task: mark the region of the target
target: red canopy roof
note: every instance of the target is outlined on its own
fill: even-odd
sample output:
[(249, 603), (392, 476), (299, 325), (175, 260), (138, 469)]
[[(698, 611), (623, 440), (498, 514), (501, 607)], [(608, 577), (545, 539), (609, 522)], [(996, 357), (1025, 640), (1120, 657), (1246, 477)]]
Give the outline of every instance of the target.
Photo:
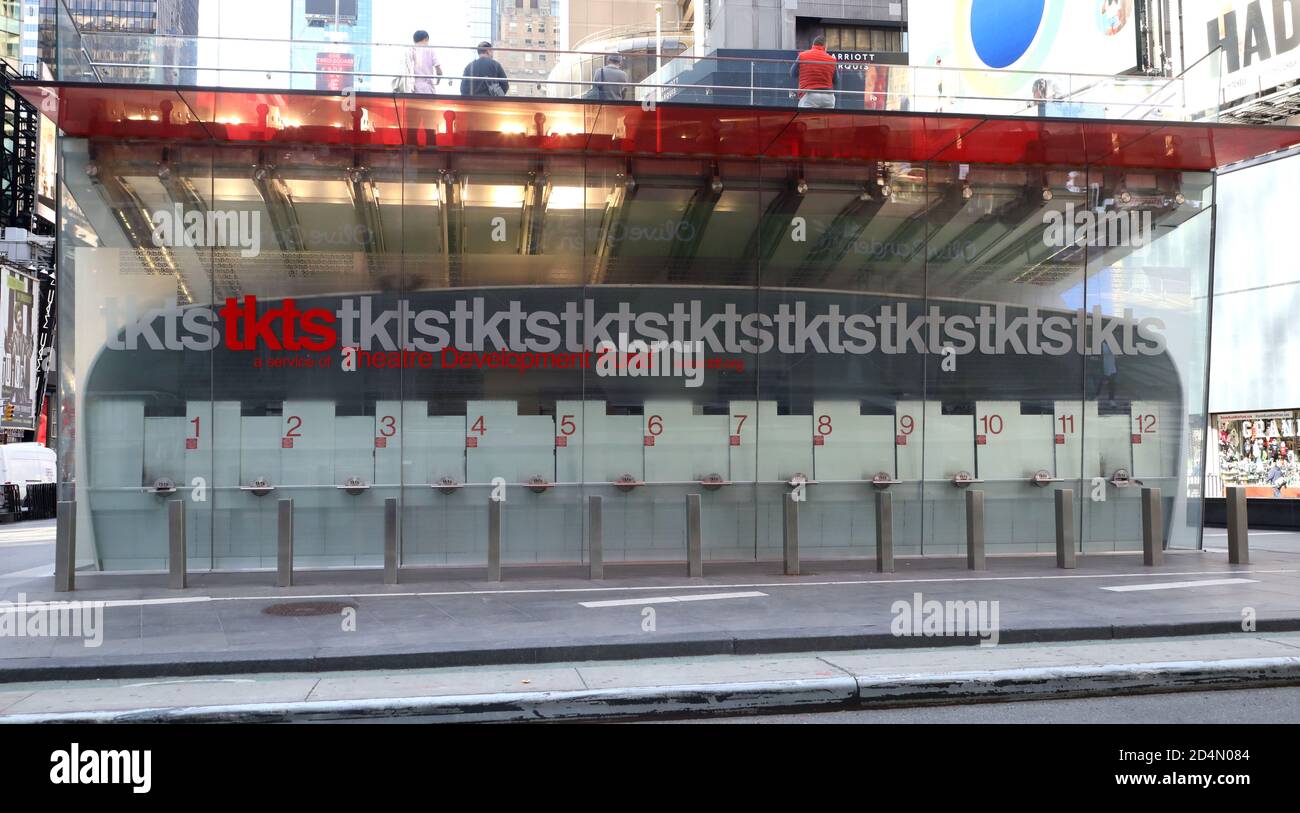
[(581, 100), (335, 94), (326, 92), (184, 89), (133, 85), (67, 84), (17, 81), (14, 87), (71, 136), (198, 141), (218, 143), (332, 144), (368, 147), (431, 146), (456, 149), (507, 149), (617, 154), (676, 155), (821, 160), (939, 161), (990, 164), (1092, 165), (1194, 171), (1208, 170), (1300, 144), (1300, 128), (1292, 127), (958, 115), (954, 114), (660, 104), (649, 111), (636, 104), (597, 104)]

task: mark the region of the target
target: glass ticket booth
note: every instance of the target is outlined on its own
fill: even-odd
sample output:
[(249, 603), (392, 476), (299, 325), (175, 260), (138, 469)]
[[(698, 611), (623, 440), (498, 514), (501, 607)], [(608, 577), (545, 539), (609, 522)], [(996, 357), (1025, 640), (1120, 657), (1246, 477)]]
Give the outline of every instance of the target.
[[(627, 149), (583, 152), (530, 141), (478, 148), (472, 131), (450, 146), (183, 139), (164, 133), (127, 141), (91, 131), (62, 137), (61, 409), (64, 498), (76, 499), (78, 566), (119, 573), (167, 567), (167, 501), (185, 499), (190, 569), (232, 571), (275, 567), (278, 501), (293, 499), (295, 567), (381, 567), (385, 500), (397, 499), (404, 567), (475, 567), (487, 562), (488, 500), (502, 495), (502, 559), (509, 565), (575, 565), (587, 561), (587, 498), (602, 497), (604, 560), (613, 564), (684, 560), (685, 496), (701, 494), (704, 560), (716, 563), (779, 560), (783, 498), (802, 482), (801, 555), (810, 561), (874, 556), (876, 492), (893, 495), (896, 554), (938, 556), (964, 552), (966, 488), (985, 492), (988, 553), (1048, 552), (1054, 545), (1053, 491), (1072, 488), (1082, 552), (1141, 550), (1139, 487), (1161, 488), (1167, 547), (1200, 546), (1200, 508), (1187, 498), (1191, 429), (1203, 408), (1213, 186), (1208, 172), (1088, 164), (1086, 158), (999, 164), (787, 153), (760, 157), (722, 140), (712, 153), (652, 149), (636, 127), (601, 142)], [(1052, 237), (1050, 224), (1083, 211), (1153, 226), (1119, 241)], [(660, 135), (701, 144), (687, 119)]]

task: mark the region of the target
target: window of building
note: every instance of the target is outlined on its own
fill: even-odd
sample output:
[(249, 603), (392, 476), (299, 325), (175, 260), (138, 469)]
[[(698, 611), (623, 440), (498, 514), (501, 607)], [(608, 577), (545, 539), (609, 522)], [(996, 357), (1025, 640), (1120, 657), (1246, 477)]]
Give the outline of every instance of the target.
[(860, 51), (901, 52), (905, 50), (904, 33), (901, 29), (890, 27), (834, 25), (826, 25), (823, 30), (827, 40), (827, 49), (831, 51)]

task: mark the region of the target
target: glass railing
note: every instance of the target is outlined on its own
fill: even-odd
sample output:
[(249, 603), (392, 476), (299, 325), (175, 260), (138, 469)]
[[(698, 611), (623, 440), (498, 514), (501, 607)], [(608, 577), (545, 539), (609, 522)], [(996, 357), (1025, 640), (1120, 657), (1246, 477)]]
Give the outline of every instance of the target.
[(78, 32), (60, 5), (57, 77), (61, 80), (145, 85), (372, 93), (489, 94), (493, 83), (513, 97), (635, 101), (649, 103), (823, 107), (856, 111), (882, 110), (965, 114), (1168, 121), (1215, 120), (1220, 104), (1221, 51), (1210, 54), (1176, 78), (974, 70), (920, 66), (841, 62), (836, 88), (802, 93), (792, 72), (796, 60), (681, 54), (656, 58), (654, 52), (623, 54), (627, 81), (595, 81), (607, 54), (599, 52), (496, 48), (493, 54), (508, 72), (504, 83), (485, 82), (466, 75), (476, 55), (473, 48), (432, 45), (442, 74), (415, 66), (432, 64), (425, 53), (397, 44), (238, 39)]

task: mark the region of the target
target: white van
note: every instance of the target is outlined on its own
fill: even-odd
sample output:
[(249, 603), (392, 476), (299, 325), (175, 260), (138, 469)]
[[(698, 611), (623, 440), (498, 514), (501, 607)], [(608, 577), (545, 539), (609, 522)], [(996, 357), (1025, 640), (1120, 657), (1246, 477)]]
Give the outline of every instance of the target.
[(20, 496), (26, 498), (27, 484), (56, 482), (56, 453), (51, 449), (39, 443), (33, 442), (0, 444), (0, 484), (14, 484), (19, 486)]

